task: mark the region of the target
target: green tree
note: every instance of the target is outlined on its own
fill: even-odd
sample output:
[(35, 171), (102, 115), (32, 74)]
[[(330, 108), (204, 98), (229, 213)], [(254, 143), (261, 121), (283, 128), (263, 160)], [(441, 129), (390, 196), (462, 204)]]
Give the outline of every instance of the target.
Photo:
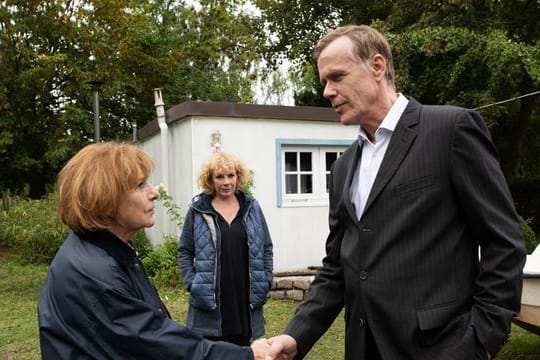
[[(60, 49), (64, 44), (57, 31), (61, 25), (57, 27), (53, 23), (53, 14), (61, 9), (55, 6), (47, 7), (35, 6), (35, 11), (31, 11), (26, 5), (26, 1), (13, 1), (8, 5), (5, 1), (0, 3), (0, 73), (0, 129), (0, 181), (4, 187), (19, 191), (23, 185), (18, 182), (20, 178), (25, 178), (28, 185), (36, 192), (43, 192), (45, 189), (36, 189), (39, 185), (35, 184), (40, 177), (49, 176), (48, 171), (39, 160), (46, 152), (50, 133), (57, 126), (53, 117), (54, 109), (58, 107), (56, 89), (59, 82), (53, 77), (58, 63), (62, 62), (61, 57), (52, 58), (43, 56), (50, 48)], [(31, 30), (38, 18), (43, 20), (39, 29)], [(49, 39), (44, 39), (41, 35), (45, 31), (51, 31)]]
[(252, 50), (255, 46), (254, 25), (250, 15), (242, 10), (243, 1), (200, 1), (196, 8), (181, 1), (159, 0), (81, 0), (75, 1), (53, 0), (0, 0), (0, 154), (0, 189), (38, 198), (46, 192), (46, 187), (53, 182), (59, 167), (76, 151), (93, 140), (92, 86), (88, 82), (96, 80), (104, 82), (100, 88), (101, 139), (130, 139), (132, 122), (140, 128), (155, 117), (152, 88), (162, 87), (166, 104), (176, 104), (186, 100), (202, 100), (247, 102), (253, 99), (252, 83), (257, 74), (258, 54)]
[[(540, 67), (537, 48), (509, 38), (503, 31), (499, 30), (483, 33), (462, 28), (448, 27), (429, 27), (390, 36), (396, 57), (399, 89), (420, 99), (426, 103), (449, 103), (473, 108), (533, 92), (540, 87), (540, 79), (537, 72)], [(523, 157), (523, 150), (526, 146), (526, 133), (533, 125), (534, 120), (533, 113), (537, 100), (537, 96), (530, 96), (503, 106), (492, 106), (480, 109), (486, 121), (491, 128), (501, 155), (502, 165), (508, 181), (512, 182), (526, 170), (520, 163)]]
[[(449, 103), (473, 108), (534, 92), (540, 88), (540, 46), (537, 42), (540, 26), (540, 3), (533, 1), (477, 1), (469, 0), (441, 1), (431, 0), (419, 2), (410, 0), (379, 1), (375, 2), (345, 0), (317, 3), (298, 0), (273, 1), (269, 0), (256, 1), (261, 10), (261, 44), (268, 62), (285, 57), (293, 62), (292, 75), (297, 87), (295, 103), (306, 105), (324, 105), (315, 65), (311, 53), (317, 41), (324, 33), (338, 25), (354, 23), (370, 24), (387, 34), (394, 51), (398, 90), (414, 97), (424, 103)], [(538, 169), (540, 162), (537, 153), (529, 150), (538, 148), (538, 138), (527, 133), (532, 129), (538, 129), (538, 96), (527, 96), (503, 106), (486, 107), (480, 110), (491, 127), (500, 152), (503, 168), (509, 182), (521, 176), (534, 173), (529, 169)]]

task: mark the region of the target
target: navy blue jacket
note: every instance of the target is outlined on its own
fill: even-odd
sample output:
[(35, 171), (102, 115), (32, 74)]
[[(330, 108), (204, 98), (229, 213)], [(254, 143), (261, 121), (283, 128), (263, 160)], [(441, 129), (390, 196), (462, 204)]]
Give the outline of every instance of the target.
[(108, 232), (95, 232), (82, 235), (70, 233), (52, 262), (39, 299), (38, 313), (41, 353), (43, 359), (225, 359), (254, 359), (250, 347), (241, 347), (223, 342), (212, 342), (171, 320), (154, 287), (148, 278), (143, 266), (130, 246)]
[[(185, 218), (178, 249), (179, 259), (179, 265), (185, 288), (190, 292), (190, 307), (188, 311), (187, 326), (197, 330), (207, 336), (221, 336), (221, 315), (219, 305), (219, 271), (220, 233), (217, 221), (217, 215), (211, 207), (211, 196), (202, 192), (194, 198)], [(237, 192), (243, 224), (248, 238), (250, 282), (250, 313), (252, 337), (257, 338), (264, 334), (265, 323), (263, 313), (263, 306), (266, 302), (268, 293), (272, 285), (273, 263), (273, 249), (270, 234), (263, 213), (259, 204), (254, 198), (241, 192)]]

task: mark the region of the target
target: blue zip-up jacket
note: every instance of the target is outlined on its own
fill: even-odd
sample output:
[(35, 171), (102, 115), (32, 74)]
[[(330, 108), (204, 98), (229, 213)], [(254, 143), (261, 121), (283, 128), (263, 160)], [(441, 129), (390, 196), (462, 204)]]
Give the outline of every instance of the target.
[[(185, 289), (190, 292), (190, 302), (187, 319), (187, 326), (200, 332), (206, 336), (222, 336), (221, 329), (221, 319), (219, 295), (219, 273), (220, 233), (217, 221), (217, 215), (211, 207), (212, 196), (202, 193), (194, 198), (185, 218), (178, 248), (178, 256), (179, 266)], [(252, 337), (257, 338), (263, 335), (265, 330), (265, 322), (263, 312), (263, 306), (266, 302), (268, 293), (272, 285), (273, 263), (273, 246), (267, 225), (261, 208), (257, 200), (240, 191), (236, 193), (239, 201), (242, 220), (248, 239), (249, 265), (250, 316)]]
[(142, 264), (131, 247), (109, 232), (96, 231), (83, 234), (70, 233), (52, 261), (39, 298), (38, 314), (41, 355), (42, 360), (81, 359), (129, 359), (242, 360), (253, 360), (253, 353), (249, 347), (241, 347), (223, 342), (213, 342), (172, 320), (147, 275)]

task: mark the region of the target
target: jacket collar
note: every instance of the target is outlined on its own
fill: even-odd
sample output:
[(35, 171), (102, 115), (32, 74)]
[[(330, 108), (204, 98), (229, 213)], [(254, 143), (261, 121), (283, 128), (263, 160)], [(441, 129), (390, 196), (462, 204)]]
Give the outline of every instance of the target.
[(413, 98), (409, 98), (409, 102), (396, 127), (393, 133), (385, 155), (375, 179), (364, 209), (365, 213), (395, 173), (400, 166), (403, 160), (407, 154), (417, 135), (416, 125), (418, 124), (422, 105)]
[(133, 259), (138, 257), (137, 256), (136, 252), (131, 243), (132, 242), (126, 243), (108, 231), (90, 231), (82, 233), (77, 233), (80, 239), (89, 242), (98, 247), (103, 249), (120, 263), (124, 265), (128, 265), (132, 263)]
[[(208, 194), (203, 192), (193, 197), (191, 207), (198, 211), (203, 212), (214, 212), (214, 211), (211, 205), (212, 197)], [(240, 210), (242, 214), (246, 214), (247, 211), (253, 201), (253, 197), (244, 193), (243, 191), (238, 191), (234, 193), (239, 202), (240, 206)]]
[[(409, 150), (415, 139), (417, 134), (416, 126), (419, 122), (422, 105), (412, 97), (408, 97), (409, 101), (395, 128), (389, 145), (374, 182), (365, 206), (363, 213), (366, 213), (375, 200), (398, 169)], [(346, 179), (346, 183), (350, 187), (362, 150), (362, 140), (356, 141), (352, 144), (353, 155), (351, 158)], [(348, 190), (346, 193), (349, 200), (345, 202), (348, 210), (352, 217), (356, 218)]]

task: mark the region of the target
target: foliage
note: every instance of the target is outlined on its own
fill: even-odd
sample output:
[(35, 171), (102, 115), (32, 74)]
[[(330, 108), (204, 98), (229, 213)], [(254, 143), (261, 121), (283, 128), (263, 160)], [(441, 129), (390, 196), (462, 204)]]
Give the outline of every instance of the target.
[(138, 256), (140, 259), (144, 259), (150, 252), (151, 254), (152, 248), (151, 243), (146, 234), (144, 229), (142, 229), (135, 233), (132, 239), (132, 244), (136, 251)]
[(254, 183), (254, 176), (253, 171), (250, 170), (250, 174), (249, 178), (247, 182), (241, 190), (246, 194), (252, 196), (253, 196), (253, 191), (255, 186)]
[[(70, 231), (59, 221), (56, 210), (56, 195), (52, 193), (41, 200), (21, 200), (11, 203), (9, 209), (0, 212), (0, 244), (13, 249), (19, 254), (24, 262), (36, 264), (49, 264)], [(143, 260), (154, 252), (144, 230), (140, 229), (133, 237), (132, 242), (139, 256)], [(157, 249), (158, 254), (154, 254), (152, 269), (154, 275), (159, 272), (161, 267), (166, 271), (170, 265), (170, 261), (160, 253), (163, 249)], [(164, 263), (158, 266), (156, 260), (164, 260)]]
[(531, 221), (531, 219), (525, 219), (520, 216), (519, 217), (520, 223), (522, 228), (523, 234), (525, 241), (527, 252), (529, 254), (533, 252), (538, 245), (540, 240), (537, 237), (530, 225)]
[[(305, 105), (323, 105), (322, 94), (314, 61), (311, 54), (319, 38), (338, 25), (351, 24), (370, 24), (386, 34), (393, 48), (398, 90), (426, 104), (448, 103), (474, 108), (531, 93), (540, 89), (540, 50), (537, 40), (540, 33), (540, 2), (529, 1), (517, 2), (494, 1), (474, 2), (463, 0), (444, 2), (433, 0), (419, 2), (410, 0), (365, 1), (339, 0), (317, 3), (294, 0), (287, 1), (255, 0), (261, 11), (261, 29), (259, 33), (261, 50), (269, 63), (286, 59), (292, 63), (291, 71), (296, 85), (295, 103)], [(538, 168), (540, 161), (537, 150), (539, 137), (527, 133), (538, 128), (540, 107), (537, 95), (523, 98), (504, 105), (481, 108), (482, 114), (492, 129), (497, 147), (501, 150), (501, 164), (510, 184), (523, 174), (529, 173), (528, 167)]]
[[(21, 256), (21, 261), (25, 263), (38, 264), (47, 264), (51, 262), (59, 248), (65, 239), (69, 231), (59, 220), (57, 214), (56, 195), (52, 193), (40, 200), (18, 200), (10, 203), (9, 209), (0, 211), (0, 246), (8, 247)], [(177, 261), (177, 242), (174, 237), (168, 235), (164, 237), (164, 242), (153, 249), (142, 228), (134, 235), (132, 242), (139, 256), (147, 267), (149, 275), (153, 277), (157, 282), (172, 285), (180, 283)], [(181, 222), (181, 217), (176, 219)], [(171, 204), (175, 204), (170, 198)], [(178, 211), (177, 207), (172, 210)]]
[[(524, 152), (526, 152), (522, 158), (521, 164), (518, 175), (518, 179), (535, 179), (540, 180), (540, 136), (536, 135), (540, 133), (540, 111), (535, 111), (531, 117), (531, 122), (527, 130), (526, 137), (524, 141), (526, 145)], [(500, 129), (498, 136), (503, 138), (504, 130), (512, 132), (512, 129), (505, 128), (507, 129)]]
[(540, 233), (540, 209), (540, 180), (538, 176), (533, 178), (522, 178), (512, 184), (510, 188), (518, 214), (519, 214), (525, 219), (527, 219), (528, 224), (539, 237)]
[[(488, 34), (463, 28), (449, 27), (427, 27), (420, 29), (415, 29), (399, 34), (390, 35), (389, 39), (393, 45), (398, 77), (398, 88), (425, 103), (448, 103), (473, 108), (516, 96), (540, 86), (540, 80), (532, 69), (540, 69), (540, 61), (535, 54), (537, 50), (533, 47), (508, 37), (502, 30), (493, 30)], [(530, 127), (534, 118), (531, 113), (534, 106), (534, 98), (529, 98), (507, 106), (496, 106), (481, 109), (483, 117), (494, 133), (494, 138), (501, 154), (501, 164), (508, 181), (512, 182), (523, 172), (521, 164), (524, 146), (534, 146), (532, 142), (526, 143), (526, 129)]]
[[(509, 38), (502, 31), (494, 30), (487, 34), (463, 28), (437, 26), (411, 30), (401, 33), (388, 35), (396, 60), (396, 71), (398, 75), (397, 87), (426, 103), (449, 103), (469, 107), (475, 107), (496, 101), (497, 99), (510, 97), (520, 90), (523, 77), (531, 79), (533, 74), (528, 72), (529, 63), (535, 52), (533, 48)], [(483, 111), (484, 116), (491, 125), (504, 121), (509, 112), (497, 108), (490, 108)], [(536, 61), (533, 67), (540, 68), (540, 62)], [(534, 80), (540, 84), (540, 78)]]
[(182, 228), (183, 222), (183, 216), (180, 207), (176, 203), (173, 198), (168, 192), (166, 188), (161, 183), (157, 188), (159, 194), (158, 199), (162, 204), (162, 206), (166, 209), (167, 213), (172, 221), (176, 224), (179, 230)]
[(275, 0), (253, 0), (261, 11), (259, 37), (263, 52), (270, 61), (282, 59), (297, 60), (302, 64), (310, 61), (312, 49), (318, 40), (328, 31), (337, 26), (347, 24), (371, 24), (377, 22), (384, 24), (382, 31), (400, 33), (414, 28), (418, 29), (435, 26), (475, 29), (485, 33), (498, 28), (508, 30), (509, 38), (518, 39), (528, 44), (534, 44), (540, 32), (540, 4), (533, 2), (504, 2), (498, 1), (472, 2), (468, 0), (458, 0), (443, 2), (436, 0), (428, 0), (420, 2), (412, 0), (384, 0), (380, 1), (336, 0), (317, 3), (298, 0), (279, 1)]
[[(37, 2), (18, 1), (0, 2), (0, 71), (3, 75), (0, 79), (0, 166), (3, 170), (0, 174), (0, 186), (20, 193), (28, 184), (30, 195), (44, 194), (45, 188), (42, 179), (52, 179), (53, 173), (41, 160), (47, 152), (48, 147), (53, 141), (52, 137), (59, 127), (53, 113), (58, 107), (57, 88), (62, 80), (58, 78), (62, 71), (62, 65), (65, 60), (62, 51), (69, 40), (69, 35), (62, 39), (62, 32), (69, 33), (61, 21), (55, 22), (55, 13), (61, 12), (60, 2), (46, 6), (37, 6)], [(45, 56), (49, 49), (55, 49), (55, 53), (49, 57)], [(45, 31), (50, 34), (44, 36)]]
[(143, 263), (149, 276), (153, 279), (156, 284), (172, 286), (180, 286), (181, 282), (177, 259), (177, 251), (178, 243), (175, 237), (168, 235), (164, 236), (164, 242), (155, 246), (153, 250), (143, 259)]
[(55, 194), (50, 194), (41, 200), (21, 200), (16, 203), (11, 205), (9, 209), (0, 213), (0, 243), (11, 248), (16, 250), (24, 262), (38, 264), (46, 264), (51, 261), (67, 235), (68, 229), (59, 221), (56, 210), (56, 201)]
[(7, 211), (11, 206), (13, 204), (17, 203), (21, 199), (17, 196), (13, 196), (9, 190), (5, 191), (0, 192), (1, 203), (0, 210), (5, 211)]
[[(164, 234), (164, 241), (160, 244), (156, 245), (153, 249), (143, 261), (148, 273), (156, 283), (172, 286), (179, 286), (181, 282), (177, 259), (177, 254), (178, 242), (175, 236), (168, 234)], [(166, 210), (171, 220), (177, 225), (179, 230), (182, 228), (183, 218), (180, 207), (176, 203), (162, 183), (157, 188), (159, 194), (158, 199)]]
[(151, 1), (125, 0), (38, 1), (14, 0), (0, 3), (0, 149), (0, 188), (37, 199), (46, 193), (46, 186), (52, 182), (63, 163), (79, 149), (93, 140), (93, 89), (89, 82), (94, 81), (104, 82), (99, 88), (101, 134), (103, 140), (131, 138), (132, 123), (141, 127), (154, 118), (153, 88), (162, 88), (166, 103), (176, 104), (186, 100), (202, 100), (246, 102), (254, 98), (251, 86), (257, 71), (258, 54), (252, 50), (255, 46), (254, 23), (242, 8), (243, 1), (197, 1), (197, 8), (182, 1), (155, 0)]

